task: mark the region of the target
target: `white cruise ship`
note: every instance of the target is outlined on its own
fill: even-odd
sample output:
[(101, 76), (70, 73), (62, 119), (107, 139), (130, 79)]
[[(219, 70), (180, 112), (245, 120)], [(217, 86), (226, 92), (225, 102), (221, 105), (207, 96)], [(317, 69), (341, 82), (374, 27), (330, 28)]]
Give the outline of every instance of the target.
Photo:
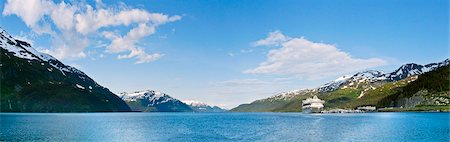
[(311, 98), (307, 98), (307, 99), (302, 101), (302, 112), (305, 113), (320, 113), (324, 106), (323, 103), (326, 101), (321, 100), (316, 96), (315, 95)]

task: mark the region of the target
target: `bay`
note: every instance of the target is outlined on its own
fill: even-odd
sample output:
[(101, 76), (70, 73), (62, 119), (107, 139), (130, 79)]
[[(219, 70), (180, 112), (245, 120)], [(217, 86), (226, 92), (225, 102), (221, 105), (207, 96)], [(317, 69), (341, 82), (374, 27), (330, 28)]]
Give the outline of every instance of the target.
[(1, 128), (0, 141), (278, 141), (285, 141), (289, 142), (296, 141), (429, 141), (449, 141), (450, 136), (449, 113), (425, 113), (403, 112), (392, 112), (386, 113), (330, 114), (275, 113), (0, 113)]

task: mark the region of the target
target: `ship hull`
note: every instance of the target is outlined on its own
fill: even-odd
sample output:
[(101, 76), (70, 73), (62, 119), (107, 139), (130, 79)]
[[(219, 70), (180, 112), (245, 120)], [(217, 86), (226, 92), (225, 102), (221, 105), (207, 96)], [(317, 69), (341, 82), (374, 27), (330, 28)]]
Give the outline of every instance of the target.
[(319, 113), (323, 110), (320, 108), (303, 108), (302, 111), (304, 113)]

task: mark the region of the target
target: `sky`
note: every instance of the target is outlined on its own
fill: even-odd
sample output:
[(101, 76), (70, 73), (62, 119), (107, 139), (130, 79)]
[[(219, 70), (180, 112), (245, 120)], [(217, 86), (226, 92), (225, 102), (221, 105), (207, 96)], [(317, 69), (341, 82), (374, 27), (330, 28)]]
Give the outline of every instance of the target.
[(325, 0), (262, 0), (256, 1), (222, 0), (159, 0), (137, 1), (133, 0), (113, 1), (89, 1), (2, 0), (0, 6), (0, 26), (15, 37), (29, 42), (39, 51), (49, 54), (59, 59), (64, 63), (80, 69), (100, 84), (108, 88), (115, 93), (145, 90), (154, 90), (166, 93), (180, 100), (194, 100), (230, 109), (241, 104), (275, 95), (282, 92), (316, 87), (342, 76), (365, 70), (372, 69), (389, 72), (406, 63), (415, 63), (424, 64), (442, 61), (449, 57), (449, 0), (443, 0), (347, 0), (343, 1)]

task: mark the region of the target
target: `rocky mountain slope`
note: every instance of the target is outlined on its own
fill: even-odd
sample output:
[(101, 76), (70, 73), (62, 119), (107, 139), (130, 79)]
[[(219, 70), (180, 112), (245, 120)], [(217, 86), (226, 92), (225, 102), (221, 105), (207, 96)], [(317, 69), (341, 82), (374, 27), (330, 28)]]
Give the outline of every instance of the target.
[[(418, 75), (441, 68), (446, 68), (449, 64), (450, 60), (446, 59), (445, 61), (437, 63), (433, 63), (425, 65), (420, 65), (412, 63), (403, 65), (392, 72), (386, 73), (372, 70), (360, 72), (350, 76), (344, 76), (316, 88), (312, 89), (296, 90), (279, 94), (265, 99), (257, 100), (249, 104), (243, 104), (231, 110), (232, 111), (300, 111), (301, 101), (302, 100), (312, 95), (317, 95), (326, 101), (325, 106), (329, 108), (339, 108), (337, 107), (352, 108), (361, 105), (375, 105), (384, 98), (395, 93), (395, 90), (400, 88), (416, 80)], [(386, 105), (379, 105), (380, 107)]]
[(126, 103), (106, 88), (98, 84), (91, 78), (81, 71), (70, 66), (64, 64), (58, 60), (47, 54), (41, 53), (35, 50), (29, 43), (15, 39), (4, 30), (0, 28), (0, 60), (1, 80), (0, 99), (2, 112), (97, 112), (120, 111), (131, 111)]
[(402, 88), (398, 88), (397, 92), (389, 94), (389, 95), (381, 100), (377, 105), (381, 107), (391, 107), (402, 108), (408, 110), (437, 110), (448, 111), (450, 108), (449, 103), (450, 105), (450, 66), (448, 65), (436, 69), (418, 76), (418, 78), (414, 81), (409, 83)]
[(322, 93), (329, 92), (333, 91), (342, 87), (357, 87), (361, 84), (365, 83), (384, 82), (392, 82), (401, 80), (411, 76), (422, 74), (429, 71), (434, 70), (437, 68), (445, 66), (450, 64), (450, 60), (447, 59), (441, 62), (428, 64), (424, 65), (421, 65), (413, 63), (405, 64), (400, 67), (392, 72), (388, 73), (384, 73), (380, 71), (372, 70), (365, 71), (357, 73), (351, 76), (344, 76), (337, 79), (321, 86), (317, 90)]
[(158, 92), (151, 90), (147, 90), (143, 91), (139, 91), (127, 93), (125, 92), (119, 94), (119, 97), (123, 99), (131, 108), (133, 111), (150, 112), (190, 112), (194, 111), (190, 106), (177, 99), (174, 98), (164, 93)]

